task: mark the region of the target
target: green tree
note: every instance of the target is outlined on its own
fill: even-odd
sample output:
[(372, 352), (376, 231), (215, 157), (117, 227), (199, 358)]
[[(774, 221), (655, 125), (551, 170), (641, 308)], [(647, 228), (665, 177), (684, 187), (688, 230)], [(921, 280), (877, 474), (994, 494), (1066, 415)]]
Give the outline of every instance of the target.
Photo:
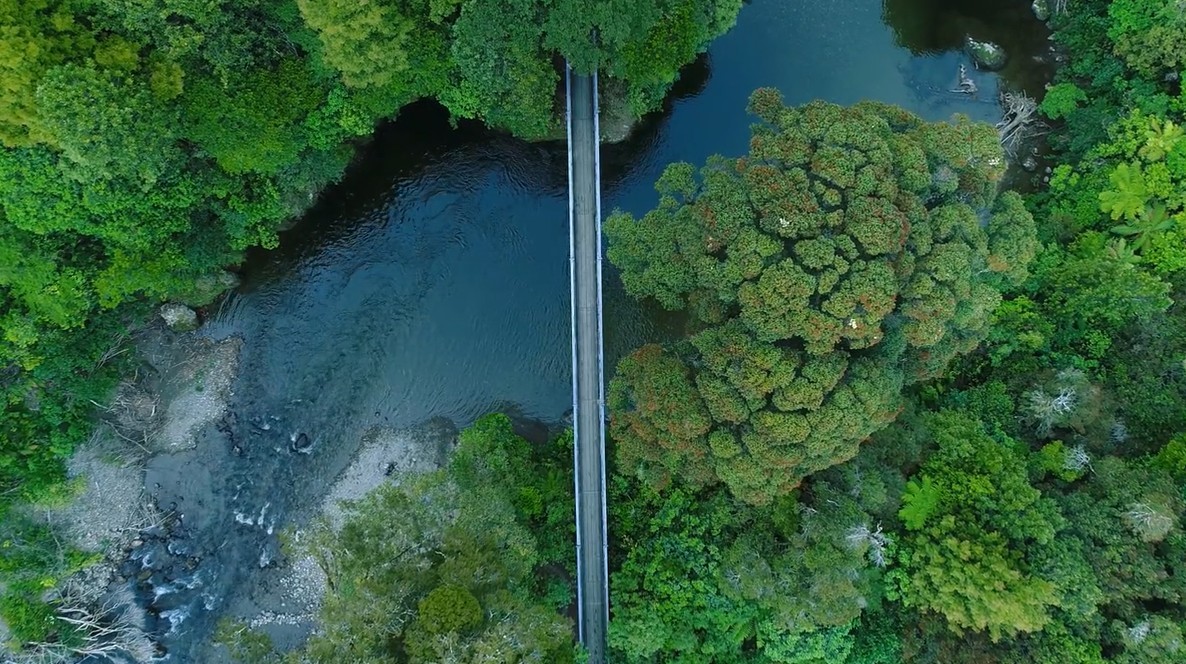
[(510, 433), (508, 418), (490, 415), (462, 434), (454, 463), (447, 469), (376, 489), (359, 502), (346, 504), (346, 521), (337, 529), (324, 522), (307, 532), (296, 548), (311, 555), (325, 571), (330, 584), (321, 612), (321, 631), (309, 641), (301, 656), (313, 662), (375, 662), (404, 661), (415, 664), (450, 661), (478, 664), (485, 662), (572, 662), (571, 624), (548, 606), (536, 592), (535, 576), (546, 561), (540, 557), (539, 541), (516, 504), (522, 487), (513, 481), (532, 457), (526, 442)]
[(294, 163), (300, 153), (309, 144), (302, 124), (326, 97), (326, 90), (311, 79), (311, 71), (299, 61), (287, 60), (274, 70), (255, 71), (225, 86), (210, 78), (193, 81), (184, 95), (184, 134), (213, 158), (224, 171), (234, 174), (250, 172), (271, 175)]
[(397, 76), (401, 76), (409, 68), (408, 44), (415, 36), (418, 26), (415, 16), (403, 12), (396, 2), (375, 2), (361, 3), (338, 0), (297, 0), (297, 4), (305, 21), (320, 37), (326, 62), (341, 74), (343, 80), (347, 85), (358, 87), (389, 85)]
[(9, 147), (25, 146), (52, 141), (52, 134), (43, 127), (35, 94), (42, 75), (47, 71), (72, 59), (85, 56), (95, 48), (95, 37), (75, 18), (73, 3), (48, 0), (34, 0), (22, 2), (6, 2), (0, 6), (0, 90), (5, 91), (0, 97), (0, 142)]
[(1170, 285), (1160, 278), (1130, 264), (1083, 246), (1080, 251), (1070, 253), (1044, 271), (1042, 296), (1047, 314), (1060, 323), (1062, 342), (1079, 340), (1091, 330), (1098, 330), (1113, 336), (1127, 325), (1148, 322), (1168, 308), (1172, 301), (1169, 297)]
[(471, 0), (464, 4), (452, 28), (451, 58), (459, 81), (455, 86), (440, 92), (441, 101), (455, 116), (482, 119), (492, 126), (508, 129), (521, 137), (536, 139), (546, 136), (555, 124), (557, 115), (554, 111), (555, 91), (560, 78), (547, 53), (542, 49), (539, 26), (543, 21), (543, 8), (534, 0)]
[(1179, 71), (1186, 63), (1186, 18), (1180, 8), (1169, 0), (1119, 0), (1109, 4), (1108, 11), (1109, 20), (1108, 37), (1112, 40), (1117, 54), (1142, 75), (1157, 77), (1168, 71)]
[[(662, 485), (673, 475), (698, 486), (721, 480), (741, 499), (763, 505), (795, 488), (804, 476), (854, 456), (858, 444), (897, 415), (903, 385), (938, 376), (952, 358), (972, 350), (983, 336), (1001, 285), (1021, 282), (1037, 245), (1032, 220), (1015, 195), (995, 196), (1003, 162), (994, 133), (960, 118), (951, 124), (929, 124), (894, 107), (866, 102), (848, 109), (818, 102), (796, 109), (785, 107), (775, 92), (760, 89), (749, 104), (762, 123), (754, 127), (749, 157), (731, 161), (714, 156), (698, 174), (687, 164), (670, 165), (657, 184), (661, 204), (638, 221), (620, 212), (607, 221), (611, 260), (619, 266), (628, 292), (692, 312), (698, 332), (686, 342), (662, 351), (651, 347), (625, 362), (610, 387), (611, 426), (623, 467)], [(674, 412), (658, 405), (662, 391), (674, 388)], [(990, 215), (987, 233), (978, 221), (980, 211)]]
[(973, 630), (987, 632), (993, 640), (1042, 629), (1050, 621), (1050, 611), (1058, 599), (1056, 584), (1038, 573), (1033, 562), (1039, 550), (1051, 544), (1063, 521), (1054, 504), (1029, 483), (1024, 458), (1014, 440), (997, 440), (985, 432), (980, 423), (961, 413), (949, 412), (925, 417), (927, 431), (937, 448), (921, 466), (917, 488), (904, 493), (901, 515), (908, 530), (899, 553), (900, 568), (893, 572), (897, 593), (904, 605), (941, 615), (953, 631)]
[(1181, 491), (1165, 471), (1106, 456), (1093, 462), (1093, 472), (1086, 477), (1082, 486), (1062, 497), (1059, 502), (1070, 524), (1067, 534), (1082, 540), (1084, 553), (1103, 592), (1102, 602), (1111, 605), (1107, 612), (1127, 619), (1137, 619), (1142, 610), (1141, 603), (1147, 601), (1182, 602), (1186, 588), (1173, 572), (1177, 564), (1173, 557), (1183, 538), (1180, 523), (1183, 508)]
[(119, 71), (78, 65), (64, 65), (47, 72), (40, 82), (36, 97), (42, 125), (64, 157), (63, 170), (80, 181), (117, 180), (116, 186), (138, 186), (143, 189), (151, 187), (169, 171), (180, 168), (182, 155), (176, 144), (178, 120), (176, 111), (162, 104), (142, 82)]
[[(699, 501), (677, 489), (667, 496), (646, 507), (636, 526), (629, 531), (626, 558), (611, 578), (611, 592), (614, 598), (608, 643), (623, 663), (648, 662), (663, 657), (690, 662), (736, 662), (746, 639), (754, 637), (758, 606), (723, 595), (716, 580), (722, 572), (721, 552), (717, 544), (721, 530), (738, 524), (728, 499), (718, 493), (710, 500)], [(762, 574), (764, 567), (746, 569), (747, 574)]]
[(1141, 168), (1138, 164), (1119, 164), (1113, 171), (1110, 177), (1112, 189), (1101, 192), (1099, 196), (1102, 210), (1110, 213), (1112, 220), (1124, 219), (1136, 220), (1145, 210), (1149, 195)]

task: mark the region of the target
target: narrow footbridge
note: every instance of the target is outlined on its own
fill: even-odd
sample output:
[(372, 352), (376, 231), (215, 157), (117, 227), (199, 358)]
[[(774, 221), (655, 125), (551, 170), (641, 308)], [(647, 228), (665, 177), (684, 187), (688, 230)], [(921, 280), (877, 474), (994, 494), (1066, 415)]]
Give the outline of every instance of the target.
[(589, 664), (605, 664), (609, 606), (605, 475), (604, 378), (602, 315), (602, 272), (598, 93), (596, 74), (581, 77), (566, 68), (571, 292), (572, 328), (577, 579), (579, 638), (590, 654)]

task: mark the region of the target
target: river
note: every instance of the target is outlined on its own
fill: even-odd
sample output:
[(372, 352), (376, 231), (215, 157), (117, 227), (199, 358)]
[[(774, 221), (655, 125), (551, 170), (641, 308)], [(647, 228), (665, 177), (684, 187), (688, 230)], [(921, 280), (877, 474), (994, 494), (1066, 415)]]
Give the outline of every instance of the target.
[[(357, 452), (362, 432), (376, 426), (403, 428), (441, 417), (461, 427), (490, 410), (508, 410), (525, 419), (558, 422), (571, 407), (566, 159), (564, 144), (527, 144), (466, 123), (452, 129), (438, 106), (423, 102), (405, 109), (397, 121), (381, 129), (341, 183), (325, 192), (309, 215), (283, 237), (281, 249), (252, 252), (244, 267), (244, 285), (225, 300), (201, 333), (216, 339), (239, 336), (244, 342), (233, 404), (241, 457), (213, 438), (182, 459), (153, 459), (148, 478), (151, 494), (186, 511), (186, 524), (170, 546), (190, 557), (200, 584), (176, 584), (153, 603), (173, 662), (215, 662), (207, 643), (213, 619), (229, 607), (242, 611), (255, 584), (261, 583), (260, 563), (275, 557), (275, 534), (236, 522), (233, 515), (267, 512), (267, 524), (279, 528), (319, 505), (329, 484)], [(998, 120), (997, 75), (972, 71), (980, 90), (976, 97), (952, 93), (960, 63), (971, 64), (960, 49), (965, 30), (1003, 44), (1012, 57), (1003, 77), (1038, 92), (1049, 68), (1032, 60), (1047, 49), (1044, 28), (1021, 1), (887, 0), (888, 6), (868, 0), (754, 0), (743, 9), (736, 27), (687, 70), (664, 111), (645, 119), (628, 140), (603, 150), (603, 206), (643, 213), (658, 200), (651, 185), (669, 161), (701, 162), (712, 153), (741, 155), (749, 139), (745, 100), (756, 86), (777, 86), (792, 105), (818, 98), (845, 104), (868, 98), (898, 104), (934, 121), (959, 113), (990, 122)], [(605, 287), (607, 362), (635, 347), (673, 333), (679, 321), (627, 298), (611, 269)], [(284, 443), (287, 435), (307, 431), (313, 446), (302, 455)], [(249, 436), (252, 418), (276, 422), (274, 433)], [(201, 474), (177, 471), (186, 464), (201, 466)]]

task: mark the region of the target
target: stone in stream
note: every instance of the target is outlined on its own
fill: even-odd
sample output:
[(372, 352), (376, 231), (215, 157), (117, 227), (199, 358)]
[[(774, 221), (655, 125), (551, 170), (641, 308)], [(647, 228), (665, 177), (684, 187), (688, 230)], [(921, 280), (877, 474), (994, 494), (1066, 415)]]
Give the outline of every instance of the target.
[(312, 445), (312, 441), (306, 433), (302, 432), (292, 434), (290, 440), (294, 451), (305, 454), (309, 453)]
[(160, 315), (170, 329), (176, 332), (186, 332), (194, 330), (198, 327), (198, 318), (196, 312), (192, 309), (182, 304), (176, 303), (168, 303), (161, 306), (159, 311)]
[(996, 71), (1004, 67), (1007, 60), (1007, 54), (999, 45), (986, 41), (978, 41), (968, 37), (966, 41), (966, 51), (978, 69), (990, 71)]
[(1051, 12), (1048, 0), (1033, 0), (1031, 7), (1032, 12), (1037, 19), (1044, 22), (1050, 18)]

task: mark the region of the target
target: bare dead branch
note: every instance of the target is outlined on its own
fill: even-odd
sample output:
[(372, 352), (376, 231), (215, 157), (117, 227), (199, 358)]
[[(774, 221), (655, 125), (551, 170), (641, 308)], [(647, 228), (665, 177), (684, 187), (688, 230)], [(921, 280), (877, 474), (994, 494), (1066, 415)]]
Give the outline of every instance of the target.
[(1027, 133), (1028, 126), (1035, 121), (1038, 108), (1037, 102), (1023, 92), (1002, 92), (1000, 98), (1005, 110), (1004, 117), (996, 125), (1001, 144), (1010, 156), (1014, 156), (1022, 139)]

